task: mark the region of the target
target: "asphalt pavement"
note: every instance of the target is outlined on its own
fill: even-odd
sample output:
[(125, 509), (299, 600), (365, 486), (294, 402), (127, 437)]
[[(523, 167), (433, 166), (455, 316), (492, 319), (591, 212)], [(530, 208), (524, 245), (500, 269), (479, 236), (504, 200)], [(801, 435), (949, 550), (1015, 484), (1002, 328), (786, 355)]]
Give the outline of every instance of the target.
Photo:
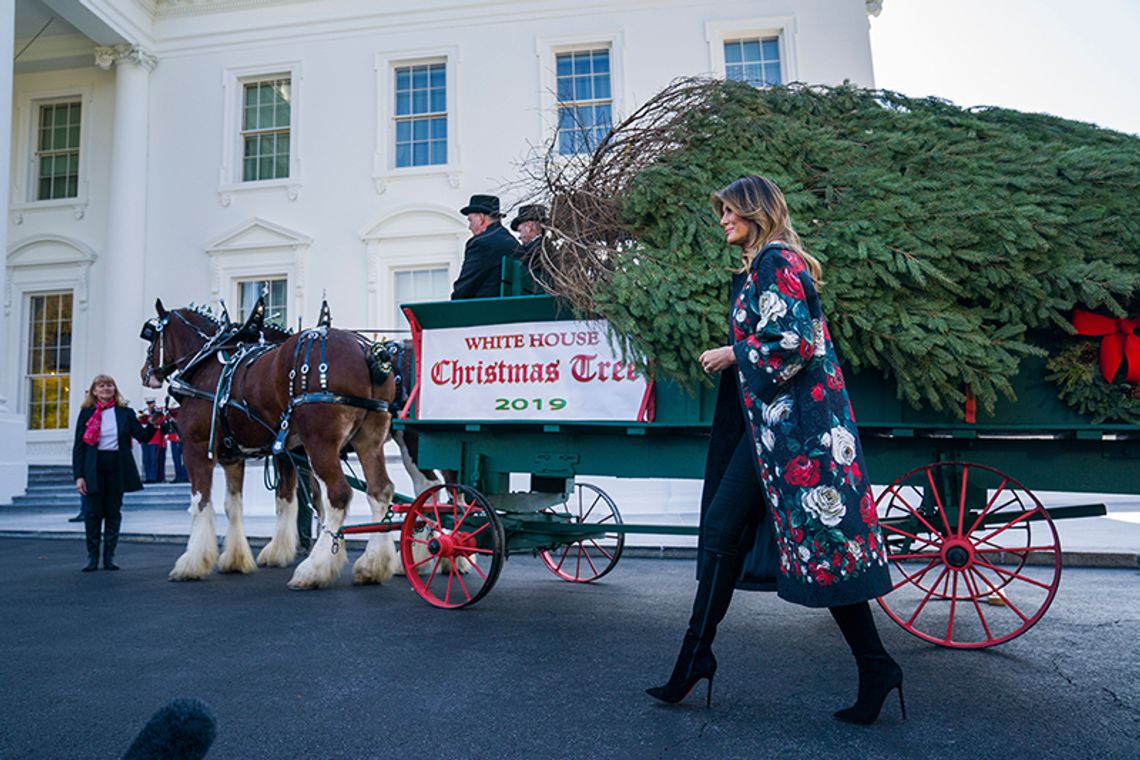
[(211, 758), (701, 758), (830, 757), (895, 758), (1137, 757), (1140, 744), (1140, 653), (1136, 646), (1140, 607), (1140, 569), (1066, 568), (1053, 606), (1025, 635), (991, 650), (947, 650), (914, 638), (876, 611), (885, 643), (904, 668), (908, 721), (889, 700), (879, 724), (861, 728), (835, 722), (830, 713), (854, 699), (855, 668), (828, 614), (783, 603), (771, 594), (739, 593), (715, 645), (720, 664), (711, 710), (695, 694), (678, 708), (655, 704), (642, 690), (667, 679), (694, 589), (692, 562), (627, 558), (595, 585), (561, 582), (530, 556), (511, 556), (491, 594), (470, 609), (449, 612), (429, 607), (399, 576), (383, 586), (353, 587), (347, 570), (334, 587), (312, 592), (288, 591), (289, 569), (260, 570), (248, 576), (211, 576), (198, 583), (170, 583), (165, 576), (182, 547), (173, 544), (130, 542), (119, 545), (120, 572), (80, 573), (85, 554), (79, 541), (2, 537), (0, 553), (3, 664), (0, 694), (0, 758), (112, 758), (120, 755), (151, 714), (169, 699), (188, 696), (206, 701), (218, 720)]

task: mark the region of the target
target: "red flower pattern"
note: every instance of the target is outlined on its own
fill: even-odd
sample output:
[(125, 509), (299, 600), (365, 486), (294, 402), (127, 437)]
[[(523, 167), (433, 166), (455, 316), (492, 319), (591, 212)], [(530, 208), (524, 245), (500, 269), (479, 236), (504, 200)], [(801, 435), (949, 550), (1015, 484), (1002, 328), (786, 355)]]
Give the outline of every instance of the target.
[(800, 455), (789, 461), (786, 465), (785, 480), (789, 483), (806, 487), (816, 486), (820, 479), (820, 461), (810, 459), (804, 455)]

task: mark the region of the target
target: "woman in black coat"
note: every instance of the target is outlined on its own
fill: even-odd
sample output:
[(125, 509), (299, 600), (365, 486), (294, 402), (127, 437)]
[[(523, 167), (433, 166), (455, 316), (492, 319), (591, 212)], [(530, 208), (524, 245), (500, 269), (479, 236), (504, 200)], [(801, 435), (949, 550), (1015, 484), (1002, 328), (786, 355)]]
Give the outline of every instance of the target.
[(140, 424), (118, 390), (114, 379), (107, 375), (98, 375), (93, 379), (82, 405), (77, 422), (73, 452), (73, 474), (78, 492), (88, 498), (88, 510), (85, 517), (86, 539), (88, 562), (82, 571), (89, 572), (98, 569), (100, 539), (103, 538), (103, 563), (106, 570), (118, 570), (114, 557), (119, 535), (123, 494), (143, 489), (131, 451), (131, 437), (143, 444), (155, 434), (154, 426)]
[(775, 588), (781, 598), (803, 606), (828, 608), (853, 652), (859, 671), (858, 699), (853, 706), (835, 713), (836, 719), (866, 724), (876, 720), (886, 695), (898, 688), (901, 705), (902, 671), (882, 645), (867, 601), (891, 590), (886, 553), (851, 405), (819, 298), (820, 264), (805, 251), (789, 220), (785, 199), (776, 185), (761, 177), (743, 177), (712, 196), (728, 243), (740, 247), (742, 264), (732, 281), (728, 345), (706, 351), (699, 357), (704, 371), (721, 376), (702, 503), (698, 568), (699, 585), (690, 622), (670, 682), (648, 693), (664, 702), (679, 702), (698, 681), (708, 679), (709, 697), (717, 663), (710, 650), (717, 626), (727, 612), (734, 588)]

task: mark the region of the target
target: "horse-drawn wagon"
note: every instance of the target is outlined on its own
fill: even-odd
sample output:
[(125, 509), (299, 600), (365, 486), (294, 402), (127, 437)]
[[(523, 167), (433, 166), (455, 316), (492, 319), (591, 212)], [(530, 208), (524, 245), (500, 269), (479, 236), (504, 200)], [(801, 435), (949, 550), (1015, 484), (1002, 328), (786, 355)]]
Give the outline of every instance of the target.
[[(446, 353), (488, 344), (487, 335), (518, 347), (542, 342), (531, 335), (580, 333), (583, 327), (548, 296), (517, 296), (497, 299), (413, 304), (405, 309), (413, 328), (417, 365), (413, 396), (392, 424), (419, 435), (419, 465), (454, 472), (456, 482), (432, 487), (409, 503), (394, 506), (398, 522), (345, 527), (344, 534), (400, 529), (400, 549), (411, 586), (430, 604), (451, 609), (473, 605), (491, 591), (508, 556), (536, 553), (557, 576), (572, 582), (589, 582), (602, 577), (618, 563), (627, 534), (695, 534), (693, 526), (624, 523), (616, 503), (596, 486), (577, 480), (587, 475), (638, 478), (702, 478), (715, 395), (708, 387), (689, 392), (668, 381), (642, 382), (640, 404), (609, 419), (582, 419), (563, 413), (575, 402), (547, 392), (545, 382), (510, 384), (489, 370), (495, 357), (471, 362), (464, 377), (462, 361)], [(961, 648), (985, 647), (1010, 640), (1039, 621), (1058, 589), (1062, 559), (1055, 519), (1105, 515), (1102, 503), (1045, 507), (1030, 488), (1046, 491), (1140, 493), (1140, 425), (1091, 424), (1061, 404), (1045, 382), (1042, 365), (1027, 361), (1016, 388), (1019, 397), (984, 420), (915, 410), (898, 400), (892, 384), (866, 372), (848, 378), (869, 468), (877, 482), (877, 505), (895, 581), (894, 591), (880, 601), (885, 611), (906, 630), (932, 643)], [(570, 348), (565, 362), (584, 354), (604, 364), (605, 347)], [(510, 492), (511, 473), (529, 475), (529, 490)], [(450, 401), (442, 404), (428, 392), (446, 385)]]

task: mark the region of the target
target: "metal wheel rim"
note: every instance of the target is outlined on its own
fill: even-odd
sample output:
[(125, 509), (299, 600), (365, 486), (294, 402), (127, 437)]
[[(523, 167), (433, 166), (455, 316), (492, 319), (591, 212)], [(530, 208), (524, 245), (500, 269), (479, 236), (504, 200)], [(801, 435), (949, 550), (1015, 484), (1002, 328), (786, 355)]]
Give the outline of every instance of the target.
[[(987, 648), (1014, 639), (1032, 627), (1051, 605), (1060, 581), (1061, 563), (1059, 537), (1046, 509), (1032, 492), (994, 467), (955, 461), (935, 463), (912, 470), (883, 491), (877, 502), (893, 580), (892, 593), (879, 599), (880, 606), (901, 627), (925, 641), (952, 648)], [(929, 484), (936, 508), (932, 512), (915, 506), (918, 483)], [(938, 484), (956, 484), (960, 494), (957, 506), (944, 504), (946, 494)], [(968, 500), (969, 487), (985, 489), (985, 503)], [(899, 525), (899, 513), (909, 513), (909, 530)], [(1011, 540), (1024, 531), (1026, 542)]]
[[(484, 497), (475, 489), (463, 485), (445, 484), (426, 489), (407, 509), (401, 532), (401, 556), (410, 585), (421, 597), (434, 606), (446, 609), (458, 609), (475, 604), (489, 592), (497, 580), (505, 557), (505, 541), (501, 522)], [(466, 573), (462, 572), (464, 559), (471, 565)]]
[[(563, 580), (578, 583), (588, 583), (602, 578), (614, 568), (620, 559), (624, 546), (624, 532), (606, 532), (602, 537), (607, 543), (613, 541), (612, 547), (600, 545), (594, 536), (570, 542), (539, 552), (539, 556), (550, 571)], [(588, 483), (575, 483), (573, 495), (563, 506), (573, 524), (606, 524), (621, 525), (622, 519), (618, 507), (611, 497), (598, 487)], [(543, 510), (549, 513), (556, 510)]]

